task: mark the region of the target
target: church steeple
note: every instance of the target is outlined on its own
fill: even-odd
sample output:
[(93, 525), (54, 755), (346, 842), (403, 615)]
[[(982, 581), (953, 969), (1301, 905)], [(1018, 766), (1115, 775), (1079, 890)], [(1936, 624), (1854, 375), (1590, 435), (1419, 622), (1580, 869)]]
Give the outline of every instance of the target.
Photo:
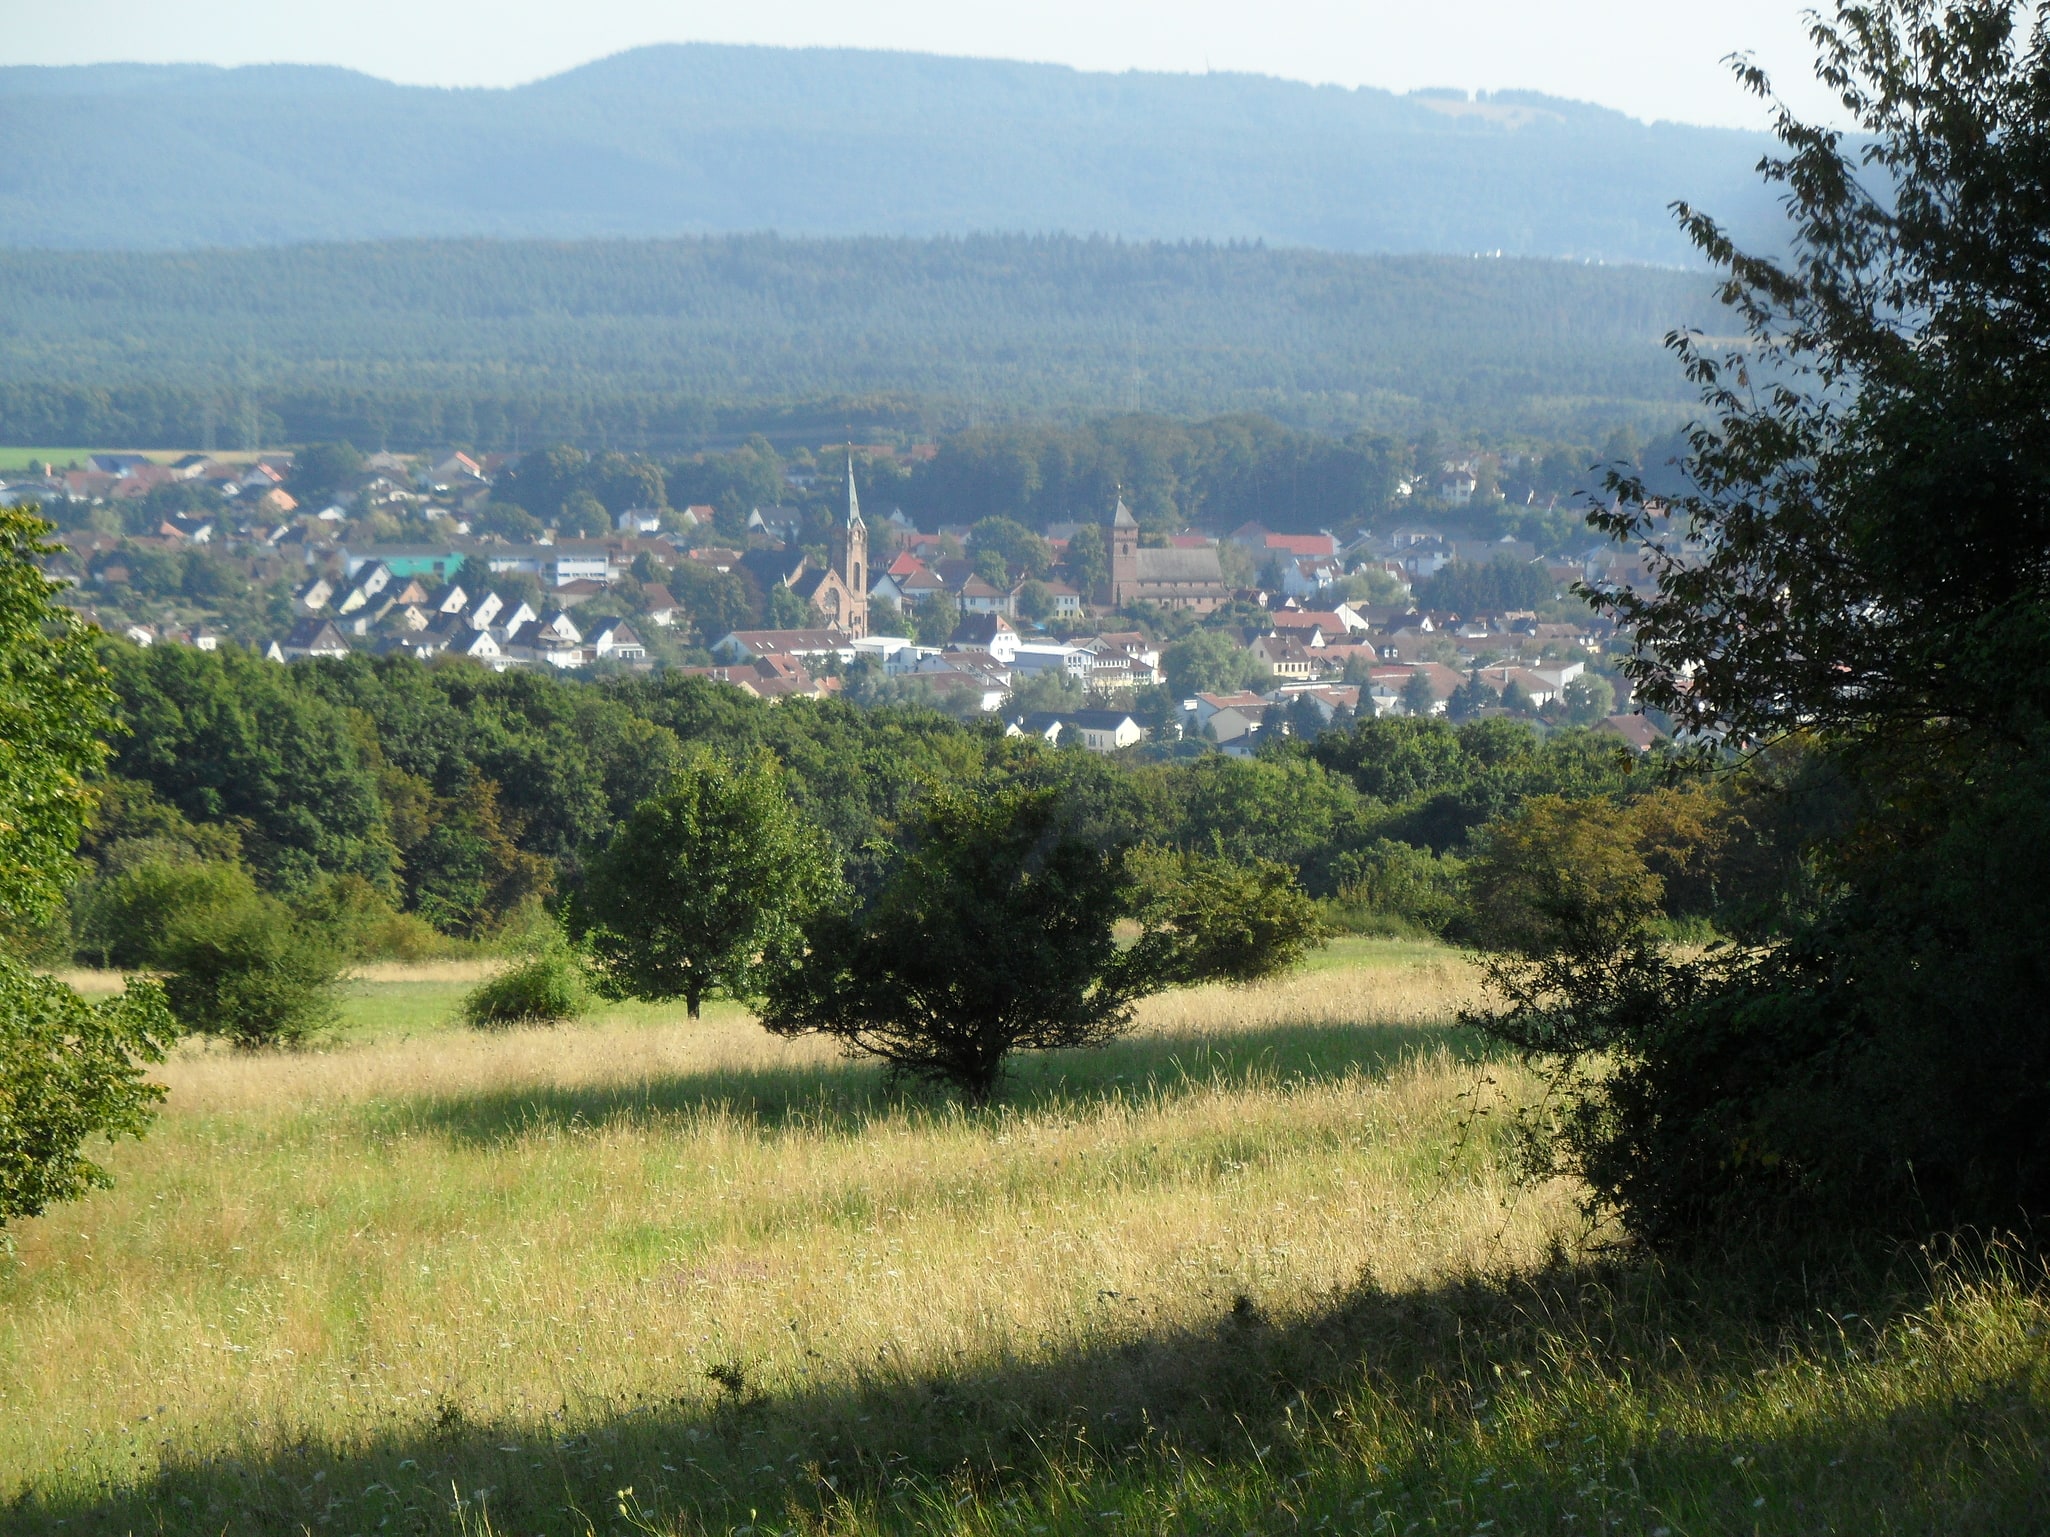
[(850, 449), (847, 459), (847, 503), (844, 520), (831, 532), (831, 565), (846, 588), (850, 600), (846, 628), (857, 637), (866, 635), (868, 600), (868, 568), (866, 527), (860, 509)]

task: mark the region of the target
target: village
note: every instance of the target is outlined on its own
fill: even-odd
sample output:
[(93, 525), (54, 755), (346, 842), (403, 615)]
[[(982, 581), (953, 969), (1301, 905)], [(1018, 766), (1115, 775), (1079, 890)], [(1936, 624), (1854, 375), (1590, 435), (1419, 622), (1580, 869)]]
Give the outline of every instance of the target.
[[(244, 645), (280, 663), (365, 653), (583, 672), (673, 668), (710, 677), (756, 697), (918, 703), (1093, 750), (1255, 752), (1263, 740), (1389, 715), (1518, 716), (1541, 726), (1587, 725), (1644, 752), (1662, 737), (1605, 659), (1616, 643), (1607, 625), (1568, 593), (1574, 585), (1644, 581), (1642, 566), (1605, 547), (1563, 556), (1510, 536), (1480, 540), (1418, 518), (1339, 532), (1276, 533), (1254, 520), (1224, 533), (1143, 531), (1120, 497), (1094, 523), (1064, 522), (1035, 533), (997, 519), (920, 529), (896, 507), (863, 512), (853, 452), (834, 475), (790, 474), (790, 492), (833, 501), (828, 517), (790, 505), (581, 507), (549, 526), (492, 496), (519, 457), (450, 451), (426, 455), (374, 454), (308, 498), (309, 467), (291, 455), (97, 454), (65, 468), (46, 463), (0, 482), (0, 504), (38, 503), (58, 522), (61, 551), (44, 562), (77, 611), (135, 644)], [(1457, 508), (1474, 493), (1473, 473), (1455, 461), (1432, 488), (1431, 506)], [(1441, 601), (1463, 572), (1466, 602)], [(825, 521), (824, 545), (804, 542)]]

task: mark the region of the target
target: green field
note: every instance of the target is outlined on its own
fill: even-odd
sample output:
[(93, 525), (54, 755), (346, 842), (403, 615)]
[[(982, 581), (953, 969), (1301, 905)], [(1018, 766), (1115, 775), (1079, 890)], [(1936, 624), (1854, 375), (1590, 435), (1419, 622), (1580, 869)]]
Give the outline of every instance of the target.
[[(91, 455), (106, 453), (141, 453), (158, 463), (168, 464), (197, 449), (143, 449), (92, 447), (22, 447), (0, 446), (0, 476), (23, 473), (33, 467), (48, 462), (61, 469), (73, 465), (84, 467)], [(246, 453), (222, 451), (213, 456), (227, 462), (238, 462), (254, 457)]]
[(1429, 946), (1352, 941), (1286, 982), (1164, 996), (1114, 1049), (1026, 1060), (989, 1113), (890, 1087), (871, 1066), (766, 1037), (741, 1010), (619, 1009), (575, 1027), (477, 1036), (449, 1022), (468, 970), (379, 971), (350, 985), (344, 1029), (318, 1051), (258, 1057), (185, 1046), (165, 1071), (172, 1098), (152, 1138), (114, 1154), (115, 1189), (20, 1226), (0, 1280), (0, 1528), (12, 1533), (782, 1532), (1141, 1533), (1253, 1532), (2018, 1533), (2050, 1530), (2050, 1290), (2020, 1263), (1918, 1256), (1855, 1285), (1660, 1268), (1591, 1252), (1569, 1186), (1516, 1181), (1504, 1116), (1536, 1092), (1529, 1075), (1446, 1023), (1475, 985), (1461, 957)]

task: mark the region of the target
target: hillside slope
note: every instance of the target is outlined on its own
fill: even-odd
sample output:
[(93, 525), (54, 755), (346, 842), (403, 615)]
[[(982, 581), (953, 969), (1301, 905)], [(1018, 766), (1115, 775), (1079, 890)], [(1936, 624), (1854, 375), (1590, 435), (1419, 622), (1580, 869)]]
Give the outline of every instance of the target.
[(1529, 95), (1483, 100), (1320, 87), (1248, 75), (1099, 74), (1052, 66), (895, 53), (689, 44), (642, 48), (513, 90), (402, 87), (343, 70), (305, 67), (110, 66), (0, 69), (0, 242), (19, 247), (159, 249), (435, 236), (570, 238), (775, 230), (795, 234), (963, 234), (979, 231), (1102, 233), (1133, 239), (1257, 240), (1346, 251), (1500, 252), (1619, 261), (1687, 262), (1666, 208), (1675, 197), (1693, 198), (1750, 230), (1771, 212), (1750, 171), (1764, 142), (1757, 134), (1637, 121), (1601, 108)]

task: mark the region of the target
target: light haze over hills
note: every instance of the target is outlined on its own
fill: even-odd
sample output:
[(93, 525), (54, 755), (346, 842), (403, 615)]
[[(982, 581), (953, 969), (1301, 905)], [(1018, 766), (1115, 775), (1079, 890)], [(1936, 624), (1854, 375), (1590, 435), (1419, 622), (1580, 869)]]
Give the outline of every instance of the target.
[(0, 243), (17, 247), (160, 249), (452, 236), (572, 239), (771, 230), (808, 235), (1064, 232), (1150, 240), (1254, 241), (1355, 252), (1478, 252), (1667, 264), (1691, 262), (1666, 206), (1687, 197), (1752, 235), (1767, 228), (1773, 208), (1753, 172), (1765, 138), (1736, 130), (1648, 123), (1586, 104), (1508, 92), (1481, 100), (1306, 85), (1251, 75), (1098, 74), (1054, 66), (899, 53), (690, 44), (644, 47), (519, 88), (450, 90), (400, 85), (334, 68), (111, 65), (0, 69)]

